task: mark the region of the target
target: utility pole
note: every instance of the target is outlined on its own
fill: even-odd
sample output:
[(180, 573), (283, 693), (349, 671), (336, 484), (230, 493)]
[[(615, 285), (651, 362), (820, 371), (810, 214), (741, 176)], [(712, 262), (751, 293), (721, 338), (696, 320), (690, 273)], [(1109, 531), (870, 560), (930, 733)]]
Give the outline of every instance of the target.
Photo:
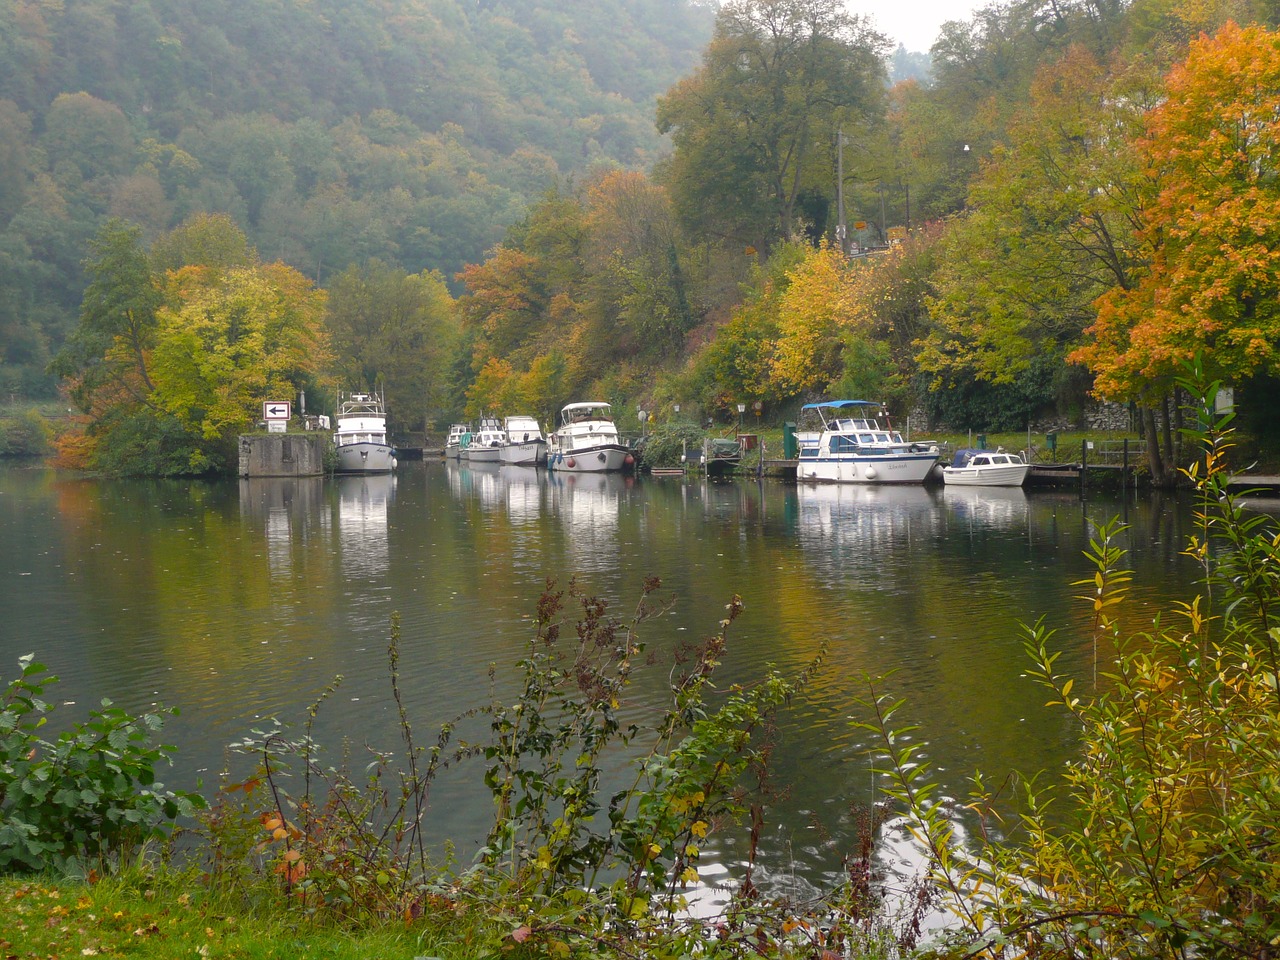
[(843, 195), (843, 150), (844, 138), (841, 126), (838, 130), (837, 171), (837, 193), (838, 223), (836, 233), (838, 245), (841, 253), (847, 255), (848, 251), (847, 244), (847, 232), (845, 216), (845, 209)]

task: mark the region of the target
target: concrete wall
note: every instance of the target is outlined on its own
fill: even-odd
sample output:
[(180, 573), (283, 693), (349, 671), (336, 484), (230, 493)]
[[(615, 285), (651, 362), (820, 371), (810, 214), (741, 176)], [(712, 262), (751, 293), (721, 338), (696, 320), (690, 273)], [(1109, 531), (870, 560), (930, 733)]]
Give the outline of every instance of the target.
[(329, 434), (277, 434), (240, 436), (239, 441), (239, 476), (247, 478), (270, 477), (306, 477), (323, 475), (325, 468), (325, 455), (331, 440)]

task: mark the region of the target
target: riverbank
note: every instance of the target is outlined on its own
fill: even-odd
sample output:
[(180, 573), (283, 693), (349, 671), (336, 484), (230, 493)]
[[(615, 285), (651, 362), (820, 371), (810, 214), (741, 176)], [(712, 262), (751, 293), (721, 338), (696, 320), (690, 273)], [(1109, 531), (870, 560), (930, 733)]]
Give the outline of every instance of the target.
[(195, 875), (160, 871), (136, 871), (94, 882), (9, 877), (0, 879), (0, 947), (7, 958), (83, 957), (140, 957), (157, 958), (234, 957), (243, 960), (276, 960), (323, 957), (327, 960), (412, 960), (432, 955), (443, 960), (477, 956), (475, 942), (469, 943), (451, 918), (453, 942), (426, 921), (409, 924), (399, 921), (353, 930), (323, 925), (248, 894), (237, 897), (213, 895)]

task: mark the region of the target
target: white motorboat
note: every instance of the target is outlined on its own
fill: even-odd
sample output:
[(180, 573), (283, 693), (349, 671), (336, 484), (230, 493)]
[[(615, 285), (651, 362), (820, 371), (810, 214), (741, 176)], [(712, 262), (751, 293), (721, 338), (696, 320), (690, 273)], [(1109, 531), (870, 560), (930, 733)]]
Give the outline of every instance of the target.
[(481, 416), (477, 430), (471, 433), (468, 439), (464, 440), (461, 447), (461, 458), (470, 463), (500, 463), (500, 450), (506, 444), (506, 434), (501, 423), (495, 416)]
[(334, 441), (337, 456), (336, 473), (384, 473), (393, 470), (396, 465), (395, 450), (387, 443), (385, 410), (382, 397), (375, 394), (354, 393), (344, 396), (340, 394)]
[(993, 451), (968, 448), (956, 450), (952, 463), (941, 468), (946, 485), (1008, 487), (1021, 487), (1031, 467), (1020, 455), (999, 450)]
[(547, 464), (550, 470), (569, 472), (587, 473), (620, 471), (634, 463), (634, 458), (628, 447), (622, 443), (611, 413), (611, 404), (600, 401), (570, 403), (561, 410), (561, 423), (550, 439)]
[(884, 409), (880, 403), (856, 400), (840, 400), (806, 404), (802, 409), (802, 416), (820, 421), (818, 428), (796, 433), (798, 444), (797, 479), (804, 481), (873, 484), (917, 484), (925, 482), (937, 470), (938, 450), (935, 444), (907, 442), (886, 420), (883, 426), (878, 420)]
[(451, 424), (444, 448), (444, 456), (448, 459), (460, 460), (464, 437), (469, 437), (471, 431), (469, 424)]
[(520, 415), (506, 417), (503, 426), (506, 436), (506, 443), (500, 448), (499, 459), (504, 465), (521, 466), (535, 466), (546, 463), (548, 443), (536, 418), (529, 416)]

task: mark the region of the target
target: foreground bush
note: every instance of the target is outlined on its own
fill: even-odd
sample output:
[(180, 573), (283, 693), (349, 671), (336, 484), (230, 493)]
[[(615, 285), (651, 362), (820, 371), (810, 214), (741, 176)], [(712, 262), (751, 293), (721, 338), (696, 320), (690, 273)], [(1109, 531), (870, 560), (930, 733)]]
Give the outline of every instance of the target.
[[(1204, 457), (1187, 472), (1199, 489), (1201, 529), (1186, 549), (1204, 569), (1204, 591), (1139, 636), (1126, 636), (1116, 627), (1130, 577), (1114, 540), (1123, 527), (1110, 523), (1099, 530), (1090, 550), (1097, 574), (1081, 584), (1094, 613), (1094, 648), (1116, 650), (1096, 689), (1057, 670), (1054, 632), (1040, 623), (1026, 630), (1031, 675), (1047, 689), (1051, 704), (1070, 713), (1081, 733), (1081, 758), (1069, 766), (1060, 787), (1022, 781), (1018, 796), (1001, 796), (978, 777), (962, 812), (942, 802), (905, 729), (891, 729), (899, 705), (880, 695), (871, 700), (895, 775), (891, 794), (910, 814), (916, 835), (933, 859), (932, 876), (961, 925), (948, 950), (967, 957), (1102, 958), (1275, 957), (1280, 943), (1280, 597), (1280, 539), (1273, 519), (1247, 512), (1227, 488), (1228, 421), (1214, 419), (1214, 384), (1193, 394), (1203, 398), (1195, 420), (1215, 425), (1199, 435)], [(975, 844), (956, 844), (953, 817), (976, 817)]]
[(189, 816), (204, 805), (199, 795), (168, 791), (156, 778), (156, 766), (169, 760), (173, 747), (152, 744), (152, 736), (162, 728), (164, 711), (133, 717), (104, 700), (102, 708), (51, 742), (38, 735), (53, 707), (43, 696), (56, 677), (46, 676), (47, 668), (29, 655), (20, 659), (21, 674), (8, 684), (0, 708), (0, 872), (100, 872), (117, 867), (147, 841), (167, 837), (177, 817)]

